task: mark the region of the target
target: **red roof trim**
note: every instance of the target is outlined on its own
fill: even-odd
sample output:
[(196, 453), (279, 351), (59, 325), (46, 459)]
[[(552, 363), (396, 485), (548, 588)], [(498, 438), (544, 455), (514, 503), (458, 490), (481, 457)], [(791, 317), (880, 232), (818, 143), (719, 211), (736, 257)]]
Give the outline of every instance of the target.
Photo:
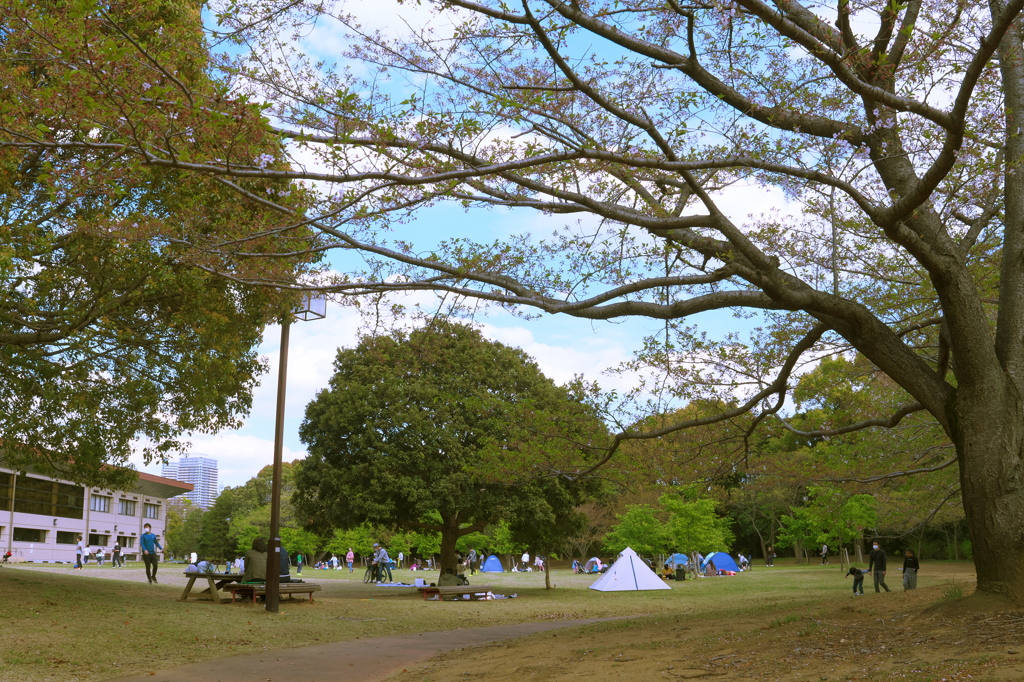
[(190, 492), (194, 490), (194, 485), (192, 484), (139, 471), (138, 476), (139, 479), (170, 486), (178, 488), (182, 490), (182, 492)]

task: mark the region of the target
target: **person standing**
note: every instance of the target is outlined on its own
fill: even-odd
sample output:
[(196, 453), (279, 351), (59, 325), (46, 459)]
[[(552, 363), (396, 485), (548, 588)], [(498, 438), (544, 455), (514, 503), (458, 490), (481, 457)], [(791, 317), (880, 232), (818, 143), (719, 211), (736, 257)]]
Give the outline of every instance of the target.
[(346, 563), (349, 570), (350, 574), (353, 573), (353, 565), (355, 557), (354, 552), (352, 547), (349, 547), (345, 559)]
[(121, 548), (119, 542), (115, 541), (112, 552), (112, 563), (113, 567), (123, 567), (123, 561), (121, 557)]
[(766, 548), (766, 566), (773, 566), (773, 560), (775, 556), (773, 547), (769, 545)]
[(303, 555), (301, 553), (297, 553), (296, 559), (297, 569), (297, 574), (301, 574), (303, 565), (304, 559)]
[(83, 555), (83, 566), (87, 565), (90, 554), (91, 556), (91, 551), (89, 543), (85, 543)]
[(404, 551), (400, 550), (397, 556), (397, 566), (398, 570), (403, 568), (404, 557)]
[(876, 593), (880, 593), (879, 585), (887, 592), (891, 591), (885, 583), (885, 577), (887, 566), (887, 559), (885, 551), (880, 546), (879, 542), (875, 541), (872, 546), (872, 550), (869, 555), (869, 570), (872, 574), (874, 587)]
[(78, 536), (78, 539), (76, 547), (76, 561), (74, 569), (78, 570), (82, 569), (84, 565), (83, 560), (85, 550), (82, 536)]
[(376, 582), (381, 583), (386, 574), (389, 584), (393, 580), (390, 567), (390, 556), (384, 547), (378, 544), (374, 544), (374, 552), (373, 563), (376, 567)]
[(828, 560), (828, 552), (829, 550), (828, 545), (823, 543), (820, 554), (822, 560), (820, 565), (826, 565), (830, 563)]
[(917, 588), (917, 575), (919, 568), (919, 562), (913, 550), (907, 549), (905, 553), (904, 561), (902, 570), (903, 574), (903, 582), (904, 590), (912, 590)]
[(163, 549), (156, 535), (152, 533), (151, 525), (147, 522), (143, 528), (144, 532), (140, 539), (140, 546), (147, 576), (148, 582), (155, 585), (157, 581), (158, 556), (156, 553), (156, 549)]
[(468, 553), (467, 563), (470, 571), (471, 576), (476, 574), (475, 573), (477, 561), (477, 553), (475, 549), (471, 548)]
[(101, 567), (104, 565), (105, 553), (103, 547), (99, 547), (97, 550), (96, 555), (98, 565)]

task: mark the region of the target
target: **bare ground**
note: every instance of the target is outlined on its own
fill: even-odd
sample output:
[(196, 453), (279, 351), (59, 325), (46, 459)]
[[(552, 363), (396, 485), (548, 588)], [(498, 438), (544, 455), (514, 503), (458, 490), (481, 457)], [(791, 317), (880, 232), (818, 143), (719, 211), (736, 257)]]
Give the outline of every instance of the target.
[[(968, 605), (942, 601), (951, 588), (949, 584), (905, 592), (874, 594), (868, 580), (868, 595), (854, 598), (849, 591), (837, 594), (834, 602), (811, 612), (785, 612), (767, 617), (672, 619), (662, 616), (630, 619), (513, 640), (465, 650), (446, 652), (390, 678), (393, 682), (436, 681), (460, 679), (599, 680), (817, 680), (824, 681), (861, 680), (1024, 680), (1024, 611), (1009, 609), (977, 613)], [(966, 593), (973, 591), (973, 575), (963, 572), (949, 576)], [(944, 608), (936, 610), (934, 604), (944, 602)]]

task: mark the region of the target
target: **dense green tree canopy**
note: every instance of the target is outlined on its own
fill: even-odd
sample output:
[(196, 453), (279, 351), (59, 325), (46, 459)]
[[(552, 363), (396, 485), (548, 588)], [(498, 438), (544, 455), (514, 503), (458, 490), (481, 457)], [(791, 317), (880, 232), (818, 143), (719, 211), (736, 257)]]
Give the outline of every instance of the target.
[(339, 350), (330, 384), (308, 407), (300, 433), (310, 452), (297, 471), (294, 505), (307, 526), (322, 532), (334, 527), (355, 527), (364, 521), (441, 532), (442, 565), (452, 565), (457, 539), (504, 518), (517, 527), (554, 526), (582, 500), (587, 484), (556, 474), (563, 463), (585, 459), (594, 439), (604, 435), (603, 426), (570, 390), (553, 384), (523, 352), (484, 339), (477, 330), (436, 320), (427, 327), (407, 333), (363, 338), (356, 348)]
[[(154, 143), (171, 147), (181, 156), (223, 148), (218, 131), (208, 125), (187, 134), (142, 127), (132, 116), (144, 109), (165, 114), (192, 91), (214, 93), (222, 86), (211, 81), (197, 4), (182, 0), (161, 0), (150, 3), (111, 2), (99, 8), (76, 2), (8, 2), (0, 21), (0, 119), (34, 135), (75, 145), (0, 149), (0, 405), (0, 438), (6, 463), (89, 482), (129, 475), (126, 470), (103, 466), (126, 462), (133, 440), (142, 438), (147, 460), (180, 448), (183, 435), (234, 427), (250, 407), (252, 387), (265, 366), (255, 352), (265, 324), (286, 310), (292, 297), (273, 290), (246, 287), (221, 274), (258, 271), (268, 281), (293, 282), (305, 266), (304, 259), (283, 256), (304, 242), (301, 229), (287, 238), (259, 236), (280, 213), (246, 199), (223, 182), (154, 166), (102, 145), (127, 127)], [(280, 155), (280, 142), (257, 129), (238, 151), (272, 160)], [(250, 182), (245, 191), (273, 191), (280, 201), (298, 206), (301, 192), (290, 198), (287, 180)], [(108, 70), (100, 66), (119, 56), (127, 34), (152, 58), (127, 59)], [(233, 243), (232, 253), (208, 254), (204, 245)], [(102, 71), (115, 80), (101, 89), (90, 76)], [(239, 101), (238, 110), (258, 121), (258, 109)], [(272, 260), (251, 258), (272, 253), (282, 256)]]

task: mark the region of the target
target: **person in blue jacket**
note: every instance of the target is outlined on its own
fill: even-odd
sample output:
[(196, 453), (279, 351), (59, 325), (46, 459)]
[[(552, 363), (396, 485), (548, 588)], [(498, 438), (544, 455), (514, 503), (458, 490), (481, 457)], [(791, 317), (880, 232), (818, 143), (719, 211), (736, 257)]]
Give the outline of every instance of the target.
[(143, 528), (144, 532), (140, 539), (140, 546), (148, 580), (152, 584), (157, 583), (157, 577), (158, 557), (156, 553), (157, 549), (163, 549), (156, 535), (152, 533), (150, 524), (146, 523)]

